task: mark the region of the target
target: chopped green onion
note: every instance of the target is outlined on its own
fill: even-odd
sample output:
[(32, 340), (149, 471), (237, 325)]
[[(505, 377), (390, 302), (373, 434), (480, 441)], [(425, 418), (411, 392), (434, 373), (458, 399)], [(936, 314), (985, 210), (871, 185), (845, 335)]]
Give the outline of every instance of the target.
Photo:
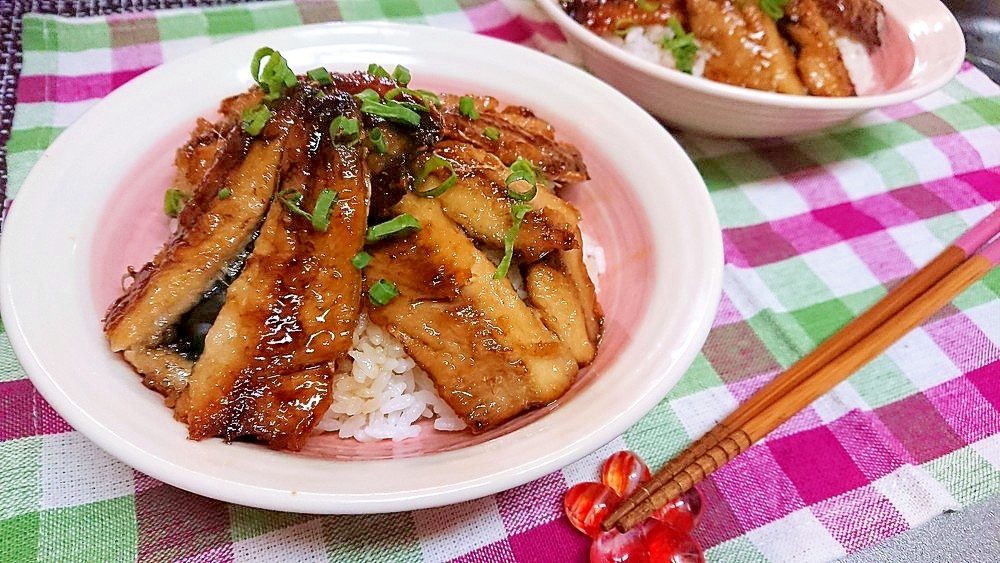
[(784, 15), (784, 10), (787, 0), (759, 0), (759, 5), (762, 11), (773, 20), (776, 21), (780, 20)]
[(492, 126), (488, 126), (483, 129), (483, 134), (486, 138), (494, 141), (499, 140), (501, 135), (499, 129)]
[(404, 123), (414, 126), (419, 125), (421, 118), (420, 114), (403, 103), (390, 100), (385, 102), (375, 102), (367, 100), (362, 100), (361, 106), (360, 110), (364, 113), (384, 118), (389, 121)]
[(432, 173), (443, 168), (448, 170), (450, 174), (448, 178), (441, 182), (436, 186), (427, 190), (418, 189), (415, 185), (414, 193), (419, 196), (424, 197), (431, 198), (439, 196), (456, 183), (458, 179), (457, 175), (451, 163), (440, 156), (432, 155), (424, 165), (422, 169), (417, 175), (416, 179), (422, 187)]
[[(360, 109), (363, 113), (380, 117), (389, 121), (403, 123), (415, 126), (420, 124), (421, 117), (418, 112), (428, 109), (421, 105), (405, 102), (400, 102), (390, 99), (382, 100), (378, 93), (371, 89), (367, 89), (354, 96), (362, 103)], [(398, 96), (397, 89), (393, 89), (388, 92)]]
[[(415, 90), (403, 87), (395, 87), (386, 92), (386, 94), (382, 97), (386, 100), (393, 100), (403, 93), (405, 93), (419, 99), (423, 102), (423, 108), (418, 107), (414, 104), (407, 105), (416, 111), (425, 111), (430, 109), (431, 105), (440, 106), (441, 104), (440, 100), (434, 93), (424, 90)], [(402, 104), (408, 104), (405, 102), (399, 102)]]
[(392, 78), (398, 83), (405, 86), (410, 82), (411, 76), (409, 70), (405, 67), (401, 65), (397, 65), (394, 70), (392, 74)]
[(269, 109), (265, 104), (261, 103), (245, 108), (241, 114), (241, 125), (243, 130), (248, 134), (252, 136), (258, 135), (263, 129), (272, 114)]
[(231, 188), (226, 187), (222, 187), (224, 188), (220, 189), (217, 195), (218, 199), (223, 200), (229, 198), (232, 194)]
[(613, 29), (613, 33), (617, 36), (621, 37), (625, 37), (629, 29), (638, 25), (634, 19), (628, 18), (620, 18), (615, 20)]
[(649, 12), (655, 12), (660, 8), (661, 4), (660, 2), (649, 0), (638, 0), (637, 3), (638, 7), (644, 11)]
[(372, 256), (368, 253), (362, 250), (357, 253), (351, 260), (352, 264), (356, 269), (360, 270), (365, 268), (371, 262)]
[(169, 188), (164, 195), (164, 211), (168, 216), (175, 217), (179, 215), (185, 204), (185, 203), (191, 196), (175, 188)]
[(328, 71), (328, 70), (323, 67), (320, 67), (307, 71), (306, 76), (322, 85), (328, 85), (332, 84), (332, 77)]
[(380, 95), (374, 90), (369, 88), (355, 95), (355, 99), (356, 98), (363, 103), (366, 102), (374, 102), (376, 103), (381, 101)]
[[(511, 173), (505, 180), (508, 196), (519, 201), (528, 201), (534, 198), (537, 192), (537, 178), (531, 162), (519, 157), (510, 167)], [(521, 192), (512, 189), (512, 185), (521, 181), (526, 182), (530, 186), (528, 190)]]
[(301, 200), (304, 198), (303, 194), (293, 189), (286, 189), (279, 193), (278, 197), (291, 212), (304, 217), (312, 221), (312, 214), (306, 211), (300, 207)]
[(670, 17), (668, 21), (668, 26), (672, 30), (674, 35), (672, 38), (664, 37), (661, 43), (662, 47), (670, 51), (675, 61), (676, 68), (689, 74), (692, 72), (694, 60), (698, 50), (698, 47), (693, 34), (685, 32), (679, 21), (674, 17)]
[(493, 276), (496, 279), (502, 279), (507, 275), (513, 256), (514, 245), (518, 235), (520, 227), (527, 212), (532, 209), (531, 205), (522, 203), (517, 203), (511, 206), (511, 213), (513, 220), (512, 226), (507, 231), (504, 236), (504, 255)]
[(341, 143), (349, 145), (353, 145), (358, 142), (360, 135), (360, 126), (358, 120), (354, 118), (350, 118), (340, 115), (333, 119), (329, 128), (331, 139), (334, 143)]
[(475, 120), (479, 118), (479, 114), (475, 106), (475, 99), (471, 96), (461, 96), (459, 102), (459, 110), (461, 114), (472, 120)]
[(375, 127), (369, 131), (369, 139), (373, 146), (377, 154), (385, 154), (388, 150), (387, 143), (381, 129)]
[(387, 78), (392, 78), (392, 77), (387, 70), (378, 64), (373, 63), (368, 66), (367, 72), (375, 76)]
[(306, 212), (301, 206), (302, 199), (304, 198), (303, 194), (293, 189), (288, 189), (279, 193), (278, 197), (287, 208), (293, 213), (309, 219), (314, 229), (318, 231), (324, 231), (328, 230), (331, 208), (337, 197), (337, 192), (328, 189), (324, 189), (317, 198), (316, 204), (313, 213)]
[(442, 105), (439, 97), (434, 93), (428, 90), (419, 89), (415, 91), (422, 100), (427, 104), (432, 104), (438, 107)]
[(377, 306), (383, 306), (387, 304), (398, 295), (398, 290), (394, 284), (384, 279), (380, 279), (376, 283), (372, 285), (368, 292), (370, 301)]
[(337, 200), (338, 192), (324, 188), (317, 198), (313, 213), (312, 212), (311, 222), (314, 229), (318, 231), (324, 232), (328, 229), (330, 221), (330, 216), (333, 204)]
[[(268, 47), (262, 47), (256, 51), (251, 63), (251, 74), (253, 78), (265, 93), (265, 100), (272, 100), (282, 96), (286, 88), (294, 86), (297, 82), (297, 78), (288, 65), (286, 60), (276, 51)], [(264, 58), (268, 58), (262, 69), (261, 64)]]
[(391, 236), (397, 235), (401, 236), (421, 229), (421, 225), (417, 219), (411, 215), (407, 214), (402, 214), (386, 221), (369, 227), (366, 233), (366, 242), (376, 242)]

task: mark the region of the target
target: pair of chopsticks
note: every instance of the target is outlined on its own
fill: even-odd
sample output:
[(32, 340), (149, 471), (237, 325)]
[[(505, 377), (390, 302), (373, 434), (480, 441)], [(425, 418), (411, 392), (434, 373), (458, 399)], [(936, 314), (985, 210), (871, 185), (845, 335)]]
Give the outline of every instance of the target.
[(761, 389), (711, 430), (670, 461), (647, 482), (621, 503), (601, 524), (606, 531), (614, 528), (625, 531), (642, 522), (654, 512), (692, 488), (697, 483), (755, 443), (880, 354), (892, 344), (921, 323), (1000, 263), (1000, 238), (993, 240), (1000, 232), (1000, 208), (970, 229), (923, 268), (890, 292), (881, 300)]

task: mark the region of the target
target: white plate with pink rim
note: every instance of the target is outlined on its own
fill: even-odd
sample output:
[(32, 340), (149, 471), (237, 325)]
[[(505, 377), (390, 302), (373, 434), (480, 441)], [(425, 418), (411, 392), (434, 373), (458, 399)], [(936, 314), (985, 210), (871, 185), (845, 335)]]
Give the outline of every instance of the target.
[(593, 33), (564, 12), (560, 0), (536, 0), (540, 7), (560, 28), (568, 40), (580, 50), (584, 66), (595, 75), (621, 91), (664, 122), (688, 131), (724, 137), (772, 137), (814, 132), (849, 120), (868, 111), (915, 100), (942, 87), (958, 72), (965, 58), (965, 39), (957, 20), (939, 0), (880, 0), (887, 16), (882, 36), (883, 45), (867, 57), (859, 57), (858, 62), (870, 67), (872, 75), (856, 96), (839, 98), (791, 95), (760, 91), (721, 83), (662, 66), (629, 52)]
[[(722, 247), (719, 226), (703, 181), (683, 150), (655, 120), (613, 89), (574, 67), (518, 45), (458, 31), (382, 23), (316, 25), (237, 38), (149, 71), (112, 92), (57, 138), (29, 175), (8, 216), (0, 246), (1, 301), (4, 322), (16, 354), (37, 389), (72, 426), (118, 459), (159, 480), (209, 497), (262, 508), (311, 513), (372, 513), (432, 507), (481, 497), (528, 482), (571, 463), (615, 438), (658, 404), (687, 369), (706, 338), (721, 293)], [(185, 428), (119, 357), (109, 351), (100, 328), (105, 309), (118, 293), (123, 272), (148, 260), (167, 237), (168, 223), (162, 211), (162, 193), (171, 180), (173, 154), (199, 116), (212, 117), (220, 100), (250, 86), (249, 60), (265, 44), (281, 52), (298, 73), (321, 65), (333, 71), (363, 70), (370, 63), (410, 68), (416, 88), (494, 95), (506, 103), (526, 105), (555, 126), (558, 136), (579, 146), (593, 179), (571, 189), (569, 198), (582, 210), (585, 228), (604, 249), (607, 269), (599, 281), (607, 328), (598, 357), (562, 399), (485, 435), (423, 431), (419, 437), (399, 442), (361, 443), (329, 435), (313, 436), (301, 453), (280, 452), (255, 444), (188, 440)]]

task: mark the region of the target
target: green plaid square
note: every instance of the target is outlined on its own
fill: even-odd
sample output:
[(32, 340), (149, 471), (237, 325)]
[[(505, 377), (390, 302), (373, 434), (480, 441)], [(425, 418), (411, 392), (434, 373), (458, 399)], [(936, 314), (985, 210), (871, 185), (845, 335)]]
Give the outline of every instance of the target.
[(394, 513), (353, 516), (337, 516), (324, 518), (322, 523), (330, 563), (352, 563), (365, 561), (422, 562), (422, 553), (419, 538), (413, 517), (407, 513)]
[(1000, 494), (1000, 471), (971, 447), (967, 446), (926, 463), (921, 466), (943, 484), (957, 501), (966, 507)]
[[(81, 505), (41, 511), (39, 526), (39, 559), (49, 561), (137, 561), (137, 529), (133, 495)], [(73, 533), (67, 533), (67, 529), (72, 529)]]
[(20, 516), (0, 521), (0, 560), (7, 562), (35, 561), (40, 560), (38, 556), (39, 538), (39, 513), (28, 513)]
[(789, 319), (787, 314), (779, 314), (765, 310), (747, 320), (747, 324), (751, 327), (780, 366), (787, 368), (815, 347), (813, 340), (794, 319)]
[(229, 517), (233, 541), (239, 541), (304, 522), (313, 517), (308, 515), (266, 510), (237, 505), (229, 505)]
[(699, 353), (685, 374), (669, 392), (666, 398), (670, 399), (682, 397), (712, 387), (724, 385), (724, 382), (703, 353)]
[(270, 29), (274, 29), (299, 25), (303, 23), (301, 16), (297, 7), (293, 4), (277, 3), (274, 4), (266, 3), (255, 5), (250, 14), (253, 25), (252, 29), (257, 31)]
[(863, 398), (867, 405), (874, 409), (902, 399), (918, 392), (918, 390), (911, 381), (902, 374), (898, 366), (885, 355), (881, 355), (852, 375), (847, 380), (854, 390)]
[(834, 296), (828, 287), (813, 271), (800, 256), (790, 259), (758, 267), (756, 271), (781, 304), (791, 311), (799, 309), (804, 309), (818, 303), (832, 299)]
[(180, 12), (181, 13), (161, 12), (157, 14), (157, 24), (161, 40), (166, 41), (188, 39), (194, 37), (203, 37), (209, 33), (209, 21), (203, 13)]

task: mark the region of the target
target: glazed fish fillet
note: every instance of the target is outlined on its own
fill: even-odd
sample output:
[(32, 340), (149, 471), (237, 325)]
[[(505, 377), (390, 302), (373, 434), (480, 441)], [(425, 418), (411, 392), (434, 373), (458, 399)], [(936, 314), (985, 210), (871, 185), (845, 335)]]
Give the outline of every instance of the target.
[[(335, 363), (351, 348), (351, 339), (360, 311), (361, 274), (351, 263), (351, 258), (362, 249), (366, 225), (368, 190), (362, 146), (331, 142), (327, 125), (338, 115), (360, 119), (357, 103), (349, 94), (319, 96), (303, 86), (286, 103), (297, 107), (286, 121), (275, 120), (267, 126), (288, 130), (282, 164), (280, 187), (243, 271), (228, 289), (225, 303), (206, 337), (204, 351), (194, 366), (186, 388), (178, 401), (176, 415), (187, 422), (192, 439), (221, 435), (226, 441), (249, 436), (277, 448), (298, 449), (328, 405), (330, 382)], [(324, 192), (336, 193), (326, 228), (319, 229), (294, 209), (315, 209)]]
[[(178, 345), (176, 327), (203, 298), (238, 265), (245, 248), (255, 234), (274, 194), (283, 140), (283, 135), (265, 136), (251, 140), (234, 122), (221, 131), (217, 130), (211, 148), (200, 152), (204, 158), (184, 160), (190, 165), (182, 169), (177, 184), (191, 191), (189, 199), (178, 217), (176, 234), (153, 259), (131, 275), (131, 284), (122, 296), (113, 303), (104, 320), (104, 329), (112, 350), (118, 352), (142, 375), (145, 384), (163, 394), (168, 405), (173, 405), (186, 382), (194, 361), (183, 345)], [(219, 193), (231, 193), (230, 197), (220, 198)]]
[(493, 279), (496, 267), (446, 214), (434, 200), (406, 194), (394, 210), (418, 218), (422, 229), (405, 237), (394, 239), (372, 250), (373, 260), (365, 270), (367, 287), (382, 279), (392, 280), (400, 294), (384, 306), (370, 308), (369, 317), (403, 343), (408, 354), (430, 374), (445, 401), (473, 430), (483, 430), (500, 424), (529, 409), (547, 404), (565, 392), (575, 379), (579, 367), (567, 346), (552, 333), (522, 300), (506, 278)]
[(806, 94), (806, 89), (797, 73), (795, 56), (779, 32), (775, 22), (761, 10), (755, 1), (718, 0), (687, 0), (689, 30), (709, 49), (715, 53), (707, 62), (704, 71), (705, 77), (716, 81), (749, 88), (793, 94)]
[(791, 0), (785, 7), (787, 19), (785, 30), (797, 50), (797, 70), (809, 93), (813, 95), (833, 97), (855, 96), (855, 89), (829, 26), (823, 17), (815, 0)]

